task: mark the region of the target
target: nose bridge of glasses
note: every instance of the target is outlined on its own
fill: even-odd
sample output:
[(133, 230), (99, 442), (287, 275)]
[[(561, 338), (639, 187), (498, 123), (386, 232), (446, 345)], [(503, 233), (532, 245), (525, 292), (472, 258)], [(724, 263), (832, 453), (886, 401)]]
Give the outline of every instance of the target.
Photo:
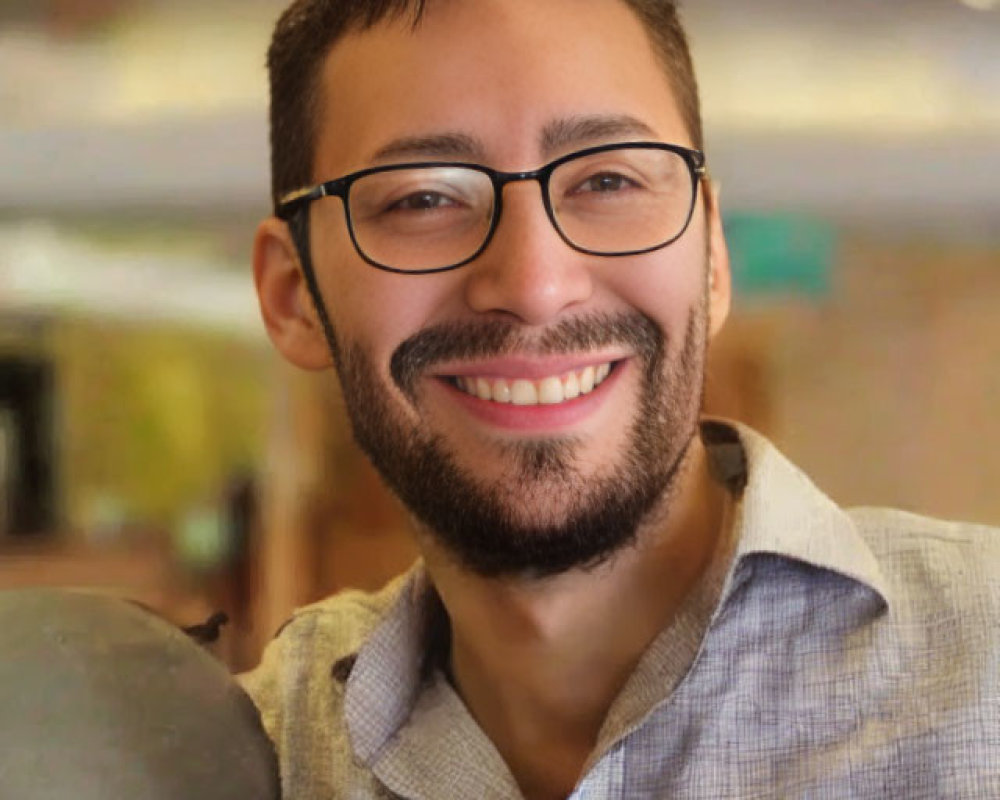
[[(536, 183), (540, 194), (544, 213), (550, 223), (558, 229), (553, 218), (553, 212), (548, 194), (548, 185), (552, 167), (544, 167), (534, 170), (507, 172), (492, 172), (496, 195), (496, 228), (503, 223), (501, 218), (509, 213), (505, 211), (504, 196), (504, 191), (508, 185), (519, 183)], [(531, 201), (533, 207), (533, 203), (538, 201)]]
[(497, 183), (501, 189), (510, 183), (529, 181), (539, 181), (547, 170), (541, 169), (534, 170), (510, 172), (494, 172)]
[(547, 188), (549, 169), (544, 168), (536, 170), (505, 172), (492, 172), (497, 195), (499, 203), (505, 189), (509, 184), (529, 182), (536, 182), (539, 186), (544, 200)]
[(496, 199), (498, 206), (502, 208), (504, 191), (508, 185), (520, 183), (536, 183), (547, 215), (551, 216), (550, 201), (548, 195), (551, 167), (546, 166), (535, 170), (508, 172), (493, 172), (493, 178), (496, 189)]

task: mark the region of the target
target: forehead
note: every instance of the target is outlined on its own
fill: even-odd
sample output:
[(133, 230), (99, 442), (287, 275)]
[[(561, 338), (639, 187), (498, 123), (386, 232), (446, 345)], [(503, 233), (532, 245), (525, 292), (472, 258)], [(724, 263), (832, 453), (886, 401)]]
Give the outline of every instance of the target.
[(373, 164), (387, 145), (410, 138), (458, 134), (477, 143), (483, 159), (498, 168), (518, 169), (537, 164), (545, 156), (546, 132), (581, 118), (628, 119), (637, 122), (634, 132), (591, 129), (589, 145), (596, 139), (652, 139), (690, 144), (667, 75), (641, 22), (621, 0), (430, 0), (421, 22), (414, 28), (410, 18), (388, 20), (369, 30), (347, 34), (329, 53), (321, 77), (316, 163), (317, 180)]

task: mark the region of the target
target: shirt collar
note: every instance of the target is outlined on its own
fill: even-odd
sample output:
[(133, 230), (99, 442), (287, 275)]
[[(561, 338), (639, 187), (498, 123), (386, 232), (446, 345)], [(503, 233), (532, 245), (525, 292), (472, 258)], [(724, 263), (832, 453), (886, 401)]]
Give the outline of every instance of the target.
[(737, 567), (753, 554), (769, 554), (801, 562), (835, 573), (862, 584), (877, 593), (887, 607), (891, 602), (888, 585), (874, 554), (849, 515), (822, 492), (767, 439), (743, 424), (728, 422), (710, 422), (720, 435), (727, 429), (737, 438), (746, 463), (745, 485), (734, 511), (734, 523), (737, 546), (734, 562)]
[(345, 686), (344, 715), (354, 752), (361, 761), (369, 766), (377, 760), (383, 748), (392, 736), (408, 719), (424, 682), (428, 632), (435, 609), (431, 599), (434, 593), (422, 562), (418, 561), (401, 582), (396, 598), (382, 621), (360, 649)]

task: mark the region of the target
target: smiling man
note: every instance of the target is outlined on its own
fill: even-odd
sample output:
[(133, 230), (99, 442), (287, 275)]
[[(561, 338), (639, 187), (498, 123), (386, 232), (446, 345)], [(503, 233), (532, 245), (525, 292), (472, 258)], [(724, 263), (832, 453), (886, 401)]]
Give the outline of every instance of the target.
[(278, 748), (288, 797), (524, 798), (917, 797), (1000, 795), (998, 699), (996, 536), (986, 529), (937, 523), (891, 511), (841, 511), (760, 436), (741, 426), (700, 420), (706, 347), (729, 313), (730, 279), (719, 209), (707, 176), (696, 84), (684, 34), (669, 0), (296, 0), (278, 22), (270, 52), (274, 216), (261, 223), (253, 248), (256, 285), (269, 335), (286, 359), (308, 370), (336, 367), (357, 441), (417, 521), (422, 561), (378, 595), (344, 594), (298, 612), (245, 681)]

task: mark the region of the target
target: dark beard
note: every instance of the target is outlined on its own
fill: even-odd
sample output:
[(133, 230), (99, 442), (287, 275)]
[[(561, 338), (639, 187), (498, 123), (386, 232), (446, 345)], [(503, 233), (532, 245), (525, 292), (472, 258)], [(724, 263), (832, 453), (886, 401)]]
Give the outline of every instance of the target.
[[(418, 378), (443, 361), (505, 355), (517, 351), (548, 353), (586, 352), (603, 346), (624, 344), (634, 351), (642, 370), (639, 408), (618, 462), (605, 474), (584, 481), (573, 467), (576, 441), (570, 437), (511, 443), (504, 448), (520, 469), (501, 485), (485, 485), (457, 463), (440, 437), (410, 426), (391, 408), (370, 358), (359, 347), (347, 342), (333, 342), (334, 355), (355, 437), (384, 480), (420, 522), (465, 568), (486, 577), (515, 576), (545, 577), (572, 569), (593, 567), (634, 542), (641, 524), (659, 503), (667, 503), (680, 466), (696, 432), (704, 385), (704, 358), (707, 339), (707, 296), (691, 310), (683, 343), (670, 349), (656, 323), (640, 313), (580, 317), (555, 326), (538, 340), (527, 343), (517, 325), (498, 321), (458, 323), (426, 329), (404, 342), (394, 353), (390, 368), (395, 383), (416, 404)], [(560, 519), (542, 520), (532, 513), (531, 498), (558, 491), (568, 512)]]

